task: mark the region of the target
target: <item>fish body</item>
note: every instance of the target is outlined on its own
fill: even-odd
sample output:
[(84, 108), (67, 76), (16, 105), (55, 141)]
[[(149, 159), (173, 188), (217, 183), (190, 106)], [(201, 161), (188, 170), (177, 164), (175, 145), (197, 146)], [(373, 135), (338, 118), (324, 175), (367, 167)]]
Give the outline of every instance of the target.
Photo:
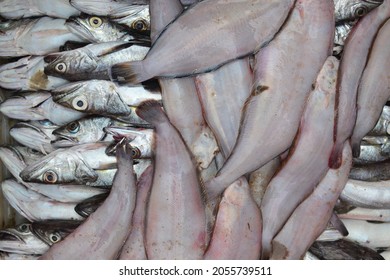
[(380, 181), (390, 180), (390, 175), (388, 171), (390, 167), (390, 160), (384, 160), (386, 161), (375, 162), (363, 164), (355, 164), (352, 168), (349, 175), (349, 178), (356, 180), (369, 181), (369, 182)]
[(367, 133), (367, 136), (388, 136), (390, 133), (390, 126), (389, 128), (390, 122), (390, 107), (386, 105), (384, 105), (381, 114), (375, 126), (372, 130)]
[(377, 7), (383, 3), (383, 0), (334, 0), (335, 10), (335, 18), (336, 22), (340, 22), (345, 21), (358, 19), (364, 16), (368, 13), (373, 9)]
[(344, 22), (336, 25), (335, 33), (334, 46), (333, 51), (333, 55), (338, 56), (342, 53), (344, 47), (345, 41), (356, 22)]
[(360, 155), (358, 158), (354, 158), (354, 162), (362, 164), (372, 162), (379, 162), (384, 161), (390, 158), (390, 143), (386, 142), (386, 143), (379, 145), (361, 145), (360, 149), (361, 149)]

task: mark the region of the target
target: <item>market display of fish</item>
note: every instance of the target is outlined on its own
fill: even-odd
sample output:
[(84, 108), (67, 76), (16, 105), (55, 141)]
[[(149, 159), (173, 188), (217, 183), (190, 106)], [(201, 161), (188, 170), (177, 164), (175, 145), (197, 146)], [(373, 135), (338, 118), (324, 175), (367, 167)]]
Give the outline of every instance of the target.
[(1, 133), (0, 160), (8, 172), (1, 177), (1, 205), (9, 205), (22, 222), (8, 220), (0, 206), (0, 260), (168, 259), (219, 260), (232, 259), (371, 260), (390, 259), (390, 174), (388, 170), (390, 159), (390, 73), (390, 0), (102, 0), (0, 0), (0, 111), (5, 123)]

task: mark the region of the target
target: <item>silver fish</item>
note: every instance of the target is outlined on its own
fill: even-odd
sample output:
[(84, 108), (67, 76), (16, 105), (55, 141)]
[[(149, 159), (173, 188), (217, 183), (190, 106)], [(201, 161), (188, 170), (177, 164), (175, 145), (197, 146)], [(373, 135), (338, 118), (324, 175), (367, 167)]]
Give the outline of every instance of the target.
[(349, 178), (357, 180), (370, 181), (390, 180), (390, 175), (388, 171), (390, 168), (390, 159), (383, 161), (364, 164), (357, 164), (353, 166), (350, 172), (349, 177)]
[(372, 136), (385, 136), (390, 135), (390, 106), (384, 105), (381, 114), (375, 126), (371, 131), (367, 133), (367, 135)]
[(356, 22), (344, 22), (337, 25), (336, 24), (334, 43), (333, 51), (333, 55), (338, 56), (342, 53), (344, 47), (344, 43)]
[(360, 155), (358, 158), (354, 158), (354, 162), (357, 163), (378, 162), (386, 160), (390, 158), (390, 143), (388, 142), (385, 143), (381, 145), (361, 145), (360, 150)]
[(0, 260), (36, 260), (38, 259), (40, 255), (21, 254), (9, 253), (1, 251), (0, 251)]
[[(15, 158), (15, 160), (19, 160), (27, 165), (37, 161), (41, 159), (45, 154), (25, 146), (13, 145), (2, 145), (4, 146), (0, 146), (0, 158), (4, 164), (5, 164), (8, 169), (12, 169), (12, 163), (11, 163)], [(13, 174), (12, 170), (11, 173)]]
[(348, 20), (352, 20), (363, 17), (373, 9), (382, 4), (384, 0), (334, 0), (335, 10), (335, 18), (336, 22), (344, 21)]

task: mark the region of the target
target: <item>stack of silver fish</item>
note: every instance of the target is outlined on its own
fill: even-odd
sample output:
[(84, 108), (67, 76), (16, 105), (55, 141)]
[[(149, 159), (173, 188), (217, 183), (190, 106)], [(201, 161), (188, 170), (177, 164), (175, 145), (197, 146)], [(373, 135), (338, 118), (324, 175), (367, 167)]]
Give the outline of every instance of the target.
[(15, 123), (9, 131), (14, 143), (0, 147), (0, 159), (13, 176), (1, 182), (3, 197), (26, 221), (0, 230), (0, 259), (355, 259), (390, 259), (390, 202), (388, 166), (390, 158), (390, 107), (385, 105), (390, 96), (390, 0), (210, 0), (198, 1), (160, 0), (51, 0), (0, 0), (0, 84), (4, 99), (0, 106), (1, 113)]

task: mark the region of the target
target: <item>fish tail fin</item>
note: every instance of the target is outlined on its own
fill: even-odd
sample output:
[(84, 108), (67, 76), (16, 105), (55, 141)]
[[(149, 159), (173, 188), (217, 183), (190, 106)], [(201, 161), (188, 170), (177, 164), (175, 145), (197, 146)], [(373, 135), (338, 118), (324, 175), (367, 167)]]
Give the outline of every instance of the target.
[(168, 121), (168, 118), (162, 108), (160, 103), (158, 101), (152, 100), (147, 100), (138, 105), (137, 109), (136, 110), (137, 115), (141, 118), (155, 126), (155, 125)]
[(142, 82), (152, 78), (145, 70), (144, 63), (143, 59), (142, 61), (135, 61), (120, 63), (116, 64), (112, 66), (110, 72), (110, 76), (111, 80), (121, 83), (128, 84), (139, 84)]
[(360, 155), (360, 141), (356, 142), (352, 142), (352, 154), (354, 158), (358, 158)]
[(338, 144), (340, 143), (335, 143), (332, 150), (329, 160), (328, 166), (332, 169), (337, 169), (341, 166), (342, 160), (342, 151), (343, 145)]

